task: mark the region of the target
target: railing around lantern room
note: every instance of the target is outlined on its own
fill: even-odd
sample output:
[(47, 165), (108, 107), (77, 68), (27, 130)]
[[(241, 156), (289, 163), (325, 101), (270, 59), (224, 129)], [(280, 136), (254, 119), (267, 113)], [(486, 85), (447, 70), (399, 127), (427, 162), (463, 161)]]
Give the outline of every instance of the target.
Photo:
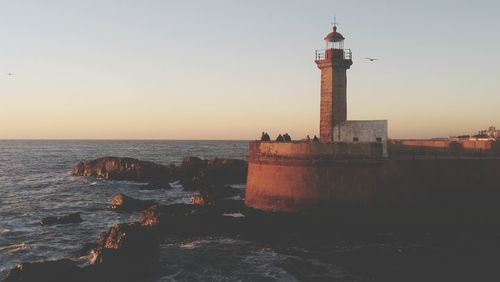
[[(326, 59), (327, 50), (326, 49), (322, 49), (320, 50), (315, 50), (315, 60), (321, 60)], [(334, 51), (338, 50), (342, 50), (343, 57), (342, 58), (346, 60), (352, 60), (352, 53), (351, 49), (328, 49), (330, 50), (334, 50)], [(334, 54), (337, 53), (336, 51)]]

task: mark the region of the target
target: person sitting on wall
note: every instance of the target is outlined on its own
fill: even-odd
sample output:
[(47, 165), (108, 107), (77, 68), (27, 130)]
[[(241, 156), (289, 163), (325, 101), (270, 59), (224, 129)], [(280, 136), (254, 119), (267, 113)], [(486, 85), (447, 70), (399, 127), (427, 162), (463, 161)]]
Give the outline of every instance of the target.
[(314, 141), (316, 142), (320, 140), (319, 139), (316, 135), (314, 135), (313, 140)]
[(286, 142), (290, 142), (291, 140), (291, 138), (289, 134), (287, 133), (286, 132), (283, 136), (284, 141)]
[(266, 131), (265, 136), (265, 140), (263, 141), (271, 141), (271, 139), (268, 133)]
[(307, 142), (311, 141), (311, 139), (309, 135), (306, 136), (306, 140)]
[(260, 140), (263, 141), (270, 141), (270, 137), (267, 132), (262, 132), (262, 135)]
[(280, 133), (276, 139), (276, 142), (284, 142), (284, 139), (282, 135)]

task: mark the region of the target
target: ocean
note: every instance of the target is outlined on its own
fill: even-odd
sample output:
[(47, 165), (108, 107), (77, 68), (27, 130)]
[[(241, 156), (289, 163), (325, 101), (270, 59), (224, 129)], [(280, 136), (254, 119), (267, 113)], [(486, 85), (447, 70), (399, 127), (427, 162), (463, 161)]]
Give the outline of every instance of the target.
[[(130, 157), (166, 165), (173, 163), (178, 165), (185, 156), (196, 156), (207, 159), (220, 158), (231, 158), (246, 159), (248, 141), (108, 141), (26, 140), (0, 140), (0, 281), (18, 263), (68, 258), (83, 266), (90, 263), (90, 258), (79, 253), (85, 243), (95, 242), (99, 234), (115, 224), (138, 220), (139, 214), (119, 213), (108, 209), (109, 201), (118, 192), (139, 199), (154, 199), (162, 204), (181, 203), (190, 203), (195, 192), (184, 191), (180, 184), (174, 182), (172, 190), (149, 190), (140, 187), (147, 184), (126, 181), (98, 180), (92, 177), (71, 176), (70, 171), (78, 162), (106, 156)], [(321, 262), (308, 257), (308, 250), (291, 249), (287, 252), (265, 245), (236, 238), (213, 237), (170, 239), (160, 244), (158, 268), (152, 275), (152, 281), (297, 281), (319, 276), (330, 281), (352, 281), (350, 274), (336, 265)], [(76, 224), (41, 226), (40, 221), (43, 217), (64, 215), (80, 211), (83, 222)], [(243, 189), (244, 184), (234, 186)]]
[[(79, 251), (86, 242), (95, 242), (99, 233), (105, 231), (114, 224), (137, 220), (138, 214), (117, 213), (108, 209), (108, 204), (113, 195), (121, 193), (140, 199), (154, 199), (164, 204), (190, 202), (194, 192), (185, 192), (179, 184), (174, 184), (172, 190), (143, 190), (139, 188), (145, 184), (123, 181), (98, 180), (91, 177), (81, 177), (69, 175), (71, 168), (81, 161), (106, 156), (131, 157), (167, 165), (173, 163), (178, 165), (184, 156), (197, 156), (203, 158), (233, 158), (246, 159), (248, 141), (80, 141), (2, 140), (0, 144), (0, 279), (17, 263), (70, 258), (82, 264), (88, 263), (87, 257), (80, 257)], [(242, 260), (254, 256), (275, 257), (273, 251), (262, 251), (259, 247), (247, 242), (241, 242), (226, 238), (204, 238), (199, 240), (165, 243), (162, 247), (176, 254), (177, 260), (167, 255), (161, 259), (178, 263), (191, 259), (196, 249), (210, 248), (217, 254), (217, 246), (221, 247), (221, 252), (231, 246), (238, 246), (242, 253), (235, 254)], [(190, 268), (170, 262), (168, 267), (164, 267), (165, 275), (158, 273), (158, 281), (194, 278)], [(84, 222), (77, 224), (42, 226), (39, 221), (44, 217), (68, 214), (73, 212), (80, 212)], [(255, 263), (254, 267), (242, 268), (240, 275), (252, 275), (252, 269), (259, 273), (260, 266), (257, 259), (246, 262), (249, 266)], [(207, 260), (204, 275), (212, 274), (224, 277), (213, 263)], [(269, 259), (262, 259), (261, 264), (269, 265)], [(284, 274), (275, 269), (277, 279)], [(232, 280), (233, 276), (228, 274), (227, 279)], [(202, 268), (204, 263), (197, 262)]]
[[(85, 243), (96, 242), (98, 234), (118, 223), (125, 223), (138, 220), (138, 213), (129, 214), (111, 211), (108, 207), (109, 202), (115, 194), (122, 193), (138, 199), (154, 199), (162, 204), (181, 203), (190, 203), (195, 192), (184, 191), (180, 183), (172, 183), (173, 190), (149, 190), (140, 188), (147, 184), (124, 181), (98, 180), (91, 177), (71, 176), (70, 171), (78, 162), (105, 156), (131, 157), (167, 165), (173, 163), (178, 165), (185, 156), (195, 156), (210, 159), (217, 158), (233, 158), (246, 159), (248, 141), (20, 141), (0, 140), (0, 280), (18, 263), (68, 258), (83, 266), (90, 263), (89, 257), (79, 253)], [(158, 263), (151, 275), (151, 281), (400, 281), (497, 281), (481, 278), (498, 277), (495, 264), (500, 248), (500, 232), (493, 230), (446, 229), (438, 230), (347, 229), (337, 226), (330, 240), (316, 240), (314, 236), (270, 243), (247, 241), (237, 237), (211, 237), (169, 238), (160, 244)], [(77, 224), (42, 226), (39, 221), (44, 217), (63, 215), (79, 211), (84, 221)], [(244, 189), (243, 183), (233, 187)]]

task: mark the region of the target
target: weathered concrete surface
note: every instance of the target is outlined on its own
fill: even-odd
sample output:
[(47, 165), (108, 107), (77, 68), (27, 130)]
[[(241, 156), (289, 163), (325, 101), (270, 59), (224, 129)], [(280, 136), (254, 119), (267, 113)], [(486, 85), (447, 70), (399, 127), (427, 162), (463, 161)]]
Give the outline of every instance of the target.
[(384, 156), (388, 155), (387, 147), (388, 133), (388, 120), (349, 120), (340, 123), (334, 127), (333, 132), (334, 132), (335, 140), (339, 142), (378, 142), (383, 144), (383, 150)]
[(457, 143), (461, 145), (462, 149), (469, 150), (497, 151), (500, 152), (500, 142), (491, 140), (437, 140), (415, 139), (403, 139), (399, 140), (391, 140), (391, 145), (394, 147), (401, 146), (399, 147), (418, 148), (450, 148), (450, 144)]
[(500, 159), (474, 160), (404, 160), (382, 159), (329, 159), (296, 157), (293, 152), (290, 158), (275, 158), (257, 154), (251, 148), (250, 152), (248, 177), (245, 200), (247, 206), (266, 211), (293, 212), (304, 212), (320, 208), (363, 210), (377, 209), (402, 210), (448, 209), (448, 211), (496, 208), (500, 199), (500, 187), (498, 179), (500, 172)]
[(251, 158), (294, 159), (302, 160), (341, 159), (364, 159), (381, 158), (383, 155), (383, 149), (382, 144), (361, 142), (355, 143), (346, 143), (340, 142), (332, 143), (310, 142), (301, 141), (295, 142), (270, 142), (250, 141), (249, 156)]
[[(316, 63), (321, 72), (321, 85), (320, 120), (320, 141), (325, 142), (330, 142), (334, 141), (333, 130), (334, 126), (347, 119), (347, 101), (346, 94), (347, 80), (346, 71), (352, 65), (352, 61), (344, 59), (343, 56), (339, 57), (326, 58), (322, 60), (317, 60)], [(335, 51), (339, 51), (343, 52), (343, 50), (333, 50)]]

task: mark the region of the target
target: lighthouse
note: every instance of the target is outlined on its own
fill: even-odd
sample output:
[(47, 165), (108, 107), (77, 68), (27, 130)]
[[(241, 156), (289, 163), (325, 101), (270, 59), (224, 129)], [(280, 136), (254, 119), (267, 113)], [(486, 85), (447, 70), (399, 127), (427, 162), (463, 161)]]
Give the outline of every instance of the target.
[[(382, 161), (387, 155), (387, 120), (347, 120), (347, 108), (346, 73), (352, 64), (351, 51), (344, 48), (344, 36), (338, 32), (335, 24), (333, 30), (324, 39), (326, 43), (326, 49), (316, 51), (315, 61), (321, 72), (320, 142), (305, 140), (289, 142), (267, 141), (253, 141), (249, 143), (247, 184), (245, 191), (245, 205), (258, 210), (278, 212), (294, 212), (301, 213), (341, 207), (366, 207), (378, 205), (377, 193), (384, 190), (386, 182), (380, 181), (382, 176), (390, 176), (390, 172), (382, 171)], [(387, 167), (391, 168), (390, 162), (386, 162)]]
[(340, 136), (334, 136), (334, 128), (340, 125), (347, 120), (347, 77), (346, 72), (352, 64), (352, 54), (350, 49), (344, 49), (344, 37), (341, 33), (337, 32), (337, 26), (334, 24), (333, 31), (326, 35), (325, 39), (326, 47), (324, 50), (316, 50), (316, 57), (315, 61), (318, 67), (321, 71), (321, 91), (320, 114), (320, 142), (328, 142), (339, 141)]

